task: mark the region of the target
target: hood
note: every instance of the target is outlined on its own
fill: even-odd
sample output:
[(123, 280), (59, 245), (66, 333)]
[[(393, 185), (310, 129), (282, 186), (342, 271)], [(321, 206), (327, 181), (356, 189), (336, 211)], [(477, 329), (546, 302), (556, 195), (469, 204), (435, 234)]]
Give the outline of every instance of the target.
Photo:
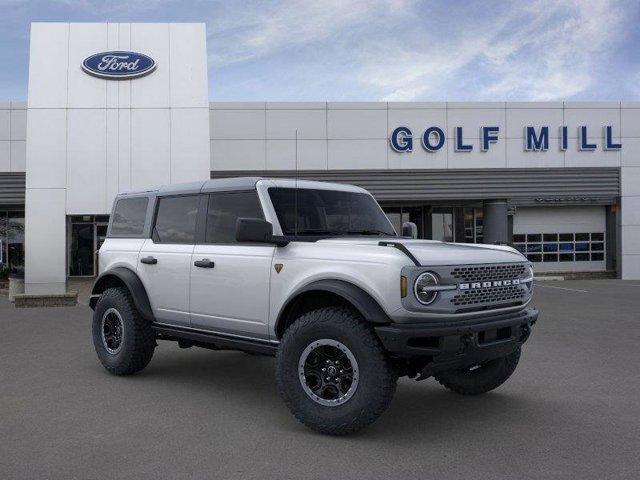
[(515, 249), (509, 246), (459, 243), (451, 243), (429, 240), (416, 240), (398, 237), (379, 237), (369, 238), (355, 237), (349, 238), (340, 237), (320, 240), (318, 244), (324, 243), (371, 246), (377, 245), (381, 241), (401, 243), (414, 255), (421, 265), (428, 266), (462, 264), (507, 263), (528, 261), (523, 255)]

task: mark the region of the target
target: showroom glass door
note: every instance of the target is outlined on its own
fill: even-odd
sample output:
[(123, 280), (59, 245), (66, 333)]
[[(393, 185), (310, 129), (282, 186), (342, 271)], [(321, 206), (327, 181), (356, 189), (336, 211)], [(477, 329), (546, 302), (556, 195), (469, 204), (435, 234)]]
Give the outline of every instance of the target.
[(85, 223), (71, 223), (71, 241), (69, 251), (69, 276), (80, 277), (95, 276), (94, 256), (95, 246), (95, 225), (92, 221)]

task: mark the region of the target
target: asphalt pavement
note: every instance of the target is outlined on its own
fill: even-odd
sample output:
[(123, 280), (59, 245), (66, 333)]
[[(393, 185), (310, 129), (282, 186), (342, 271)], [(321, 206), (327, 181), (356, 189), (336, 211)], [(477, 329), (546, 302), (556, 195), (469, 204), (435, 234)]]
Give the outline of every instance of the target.
[(132, 377), (112, 377), (100, 366), (91, 344), (89, 307), (14, 309), (0, 296), (0, 479), (179, 479), (183, 478), (302, 479), (537, 479), (629, 479), (640, 478), (640, 281), (593, 280), (537, 283), (534, 302), (542, 312), (513, 377), (499, 389), (480, 397), (461, 397), (442, 388), (431, 379), (420, 382), (402, 378), (390, 408), (374, 425), (353, 436), (336, 438), (319, 435), (300, 425), (281, 402), (274, 384), (274, 359), (235, 352), (218, 352), (195, 348), (181, 350), (174, 343), (161, 342), (148, 368)]

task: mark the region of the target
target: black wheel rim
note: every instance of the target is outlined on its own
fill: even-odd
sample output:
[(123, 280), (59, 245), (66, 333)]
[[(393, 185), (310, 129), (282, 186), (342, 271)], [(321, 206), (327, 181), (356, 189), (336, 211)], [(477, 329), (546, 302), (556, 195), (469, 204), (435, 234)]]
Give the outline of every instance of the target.
[(101, 334), (103, 345), (108, 353), (115, 355), (121, 350), (123, 342), (124, 330), (124, 323), (121, 316), (117, 310), (113, 308), (109, 308), (103, 315), (101, 323)]
[(303, 352), (300, 358), (298, 367), (300, 381), (304, 391), (315, 402), (325, 406), (335, 406), (340, 405), (348, 401), (356, 391), (359, 379), (358, 364), (351, 351), (342, 343), (331, 339), (321, 339), (311, 343)]

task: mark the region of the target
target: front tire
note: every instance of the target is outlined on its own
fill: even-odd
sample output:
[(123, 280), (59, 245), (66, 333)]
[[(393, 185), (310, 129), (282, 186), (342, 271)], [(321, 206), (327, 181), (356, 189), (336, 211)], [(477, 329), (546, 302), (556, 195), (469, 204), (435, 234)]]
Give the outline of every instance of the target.
[(142, 318), (135, 306), (129, 292), (124, 288), (109, 288), (101, 296), (95, 308), (92, 329), (94, 347), (101, 363), (110, 373), (117, 375), (128, 375), (133, 374), (145, 368), (152, 358), (155, 348), (155, 336), (148, 321)]
[(514, 352), (506, 356), (492, 360), (486, 363), (473, 368), (447, 371), (439, 373), (433, 376), (441, 385), (450, 390), (462, 395), (479, 395), (490, 391), (502, 385), (514, 372), (518, 364), (521, 353), (521, 349), (519, 346)]
[(276, 365), (276, 379), (279, 392), (288, 408), (301, 423), (318, 432), (331, 435), (345, 435), (358, 431), (375, 421), (388, 407), (396, 390), (397, 376), (372, 328), (355, 311), (342, 307), (328, 307), (309, 312), (296, 320), (284, 334), (277, 354)]

